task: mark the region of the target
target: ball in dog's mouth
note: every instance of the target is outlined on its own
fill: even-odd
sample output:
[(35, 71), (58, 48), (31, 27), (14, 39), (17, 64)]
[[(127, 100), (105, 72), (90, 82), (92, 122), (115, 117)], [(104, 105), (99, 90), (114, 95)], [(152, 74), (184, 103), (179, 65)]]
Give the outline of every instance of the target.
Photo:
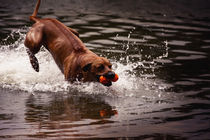
[(112, 85), (112, 82), (116, 82), (119, 78), (119, 77), (116, 73), (114, 77), (115, 78), (109, 79), (104, 76), (99, 76), (99, 82), (103, 84), (103, 85), (108, 87)]

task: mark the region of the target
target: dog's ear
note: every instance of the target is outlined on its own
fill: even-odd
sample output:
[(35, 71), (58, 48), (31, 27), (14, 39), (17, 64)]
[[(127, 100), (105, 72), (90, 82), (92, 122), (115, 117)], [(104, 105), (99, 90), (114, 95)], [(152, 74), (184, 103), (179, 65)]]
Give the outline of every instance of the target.
[(91, 67), (92, 63), (90, 63), (86, 65), (81, 69), (85, 72), (87, 72), (91, 70)]

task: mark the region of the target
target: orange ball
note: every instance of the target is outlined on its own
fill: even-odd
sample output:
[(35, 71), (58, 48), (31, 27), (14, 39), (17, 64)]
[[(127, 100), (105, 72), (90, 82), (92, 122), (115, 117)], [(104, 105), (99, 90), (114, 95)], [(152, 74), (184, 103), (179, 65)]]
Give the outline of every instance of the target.
[(116, 73), (115, 76), (115, 77), (110, 81), (115, 82), (119, 79), (119, 77)]
[(100, 83), (105, 84), (107, 84), (109, 81), (106, 77), (102, 76), (101, 75), (99, 79)]

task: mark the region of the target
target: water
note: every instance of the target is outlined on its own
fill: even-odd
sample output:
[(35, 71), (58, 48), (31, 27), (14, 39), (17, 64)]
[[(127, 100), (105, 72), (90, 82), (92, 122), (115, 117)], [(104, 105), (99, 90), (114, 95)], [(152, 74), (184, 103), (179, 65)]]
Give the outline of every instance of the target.
[(210, 133), (210, 55), (210, 17), (209, 2), (204, 0), (199, 2), (195, 0), (187, 1), (143, 1), (96, 1), (88, 2), (83, 0), (43, 1), (41, 5), (39, 15), (43, 17), (49, 17), (56, 18), (66, 25), (75, 29), (80, 33), (80, 37), (87, 47), (99, 55), (109, 58), (113, 64), (113, 68), (121, 79), (108, 88), (96, 83), (78, 83), (70, 84), (64, 80), (63, 76), (57, 67), (50, 54), (43, 48), (37, 55), (40, 65), (40, 72), (36, 73), (31, 67), (23, 44), (25, 36), (31, 25), (27, 17), (31, 14), (35, 3), (31, 0), (25, 1), (21, 0), (5, 1), (1, 0), (0, 13), (0, 108), (0, 139), (58, 139), (91, 138), (154, 139), (209, 139)]

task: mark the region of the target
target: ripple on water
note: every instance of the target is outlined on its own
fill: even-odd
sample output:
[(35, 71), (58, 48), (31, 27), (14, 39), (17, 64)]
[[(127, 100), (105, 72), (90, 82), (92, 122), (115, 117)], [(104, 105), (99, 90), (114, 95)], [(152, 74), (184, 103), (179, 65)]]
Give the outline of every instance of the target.
[(173, 59), (178, 60), (194, 60), (203, 59), (207, 58), (207, 56), (201, 55), (191, 55), (187, 56), (179, 56)]
[(197, 27), (192, 25), (192, 26), (190, 25), (188, 26), (183, 23), (184, 24), (179, 24), (179, 25), (175, 23), (173, 24), (165, 22), (159, 23), (160, 22), (145, 20), (147, 21), (142, 21), (134, 19), (130, 20), (132, 19), (117, 18), (116, 19), (112, 19), (109, 21), (113, 22), (124, 23), (133, 24), (133, 25), (146, 27), (150, 26), (152, 28), (154, 27), (162, 29), (166, 28), (167, 29), (183, 30), (200, 31), (202, 31), (207, 32), (205, 31), (210, 31), (210, 29), (207, 28), (209, 27)]
[(189, 54), (202, 55), (207, 55), (207, 53), (203, 52), (196, 51), (186, 50), (179, 50), (175, 49), (177, 50), (171, 50), (171, 52), (181, 53), (185, 54)]
[(171, 40), (167, 43), (170, 45), (182, 46), (186, 46), (186, 44), (191, 43), (190, 41), (176, 40)]
[(116, 28), (106, 28), (101, 31), (99, 32), (104, 33), (116, 33), (125, 32), (125, 30), (124, 29)]
[(191, 86), (196, 85), (196, 83), (191, 81), (179, 81), (175, 83), (176, 85), (187, 86)]
[(94, 43), (98, 44), (107, 45), (112, 45), (116, 44), (116, 42), (112, 40), (104, 39), (97, 39), (99, 40), (94, 40), (89, 42), (91, 43), (95, 44)]
[(85, 37), (100, 36), (101, 34), (101, 33), (95, 32), (87, 32), (79, 36), (82, 37), (84, 38)]
[(210, 49), (210, 46), (203, 46), (200, 48), (206, 49)]
[(140, 43), (148, 41), (145, 39), (137, 38), (133, 38), (126, 36), (128, 37), (124, 36), (118, 36), (116, 37), (111, 37), (111, 39), (113, 39), (117, 41), (123, 41), (124, 42), (125, 41), (139, 43), (140, 41)]

